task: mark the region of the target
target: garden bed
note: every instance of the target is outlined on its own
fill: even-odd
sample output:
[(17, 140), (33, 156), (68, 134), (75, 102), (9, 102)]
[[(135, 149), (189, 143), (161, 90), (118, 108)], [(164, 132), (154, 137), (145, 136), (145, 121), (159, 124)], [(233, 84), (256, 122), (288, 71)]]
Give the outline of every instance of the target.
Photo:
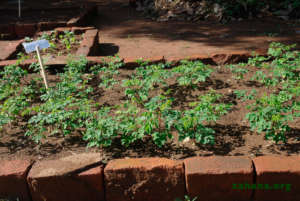
[[(47, 94), (38, 73), (28, 74), (19, 68), (7, 67), (1, 81), (1, 122), (3, 126), (1, 133), (0, 158), (55, 158), (74, 153), (86, 152), (85, 145), (102, 147), (90, 148), (89, 152), (101, 152), (104, 159), (109, 160), (113, 158), (157, 156), (179, 159), (192, 156), (225, 155), (244, 155), (252, 157), (271, 154), (290, 155), (299, 154), (299, 136), (300, 132), (299, 107), (299, 53), (276, 43), (269, 51), (269, 57), (255, 57), (246, 64), (219, 66), (209, 66), (197, 61), (185, 61), (175, 66), (165, 64), (141, 65), (135, 69), (122, 68), (122, 62), (116, 61), (86, 69), (87, 60), (72, 61), (62, 70), (49, 69), (48, 75), (50, 88)], [(39, 146), (34, 141), (41, 141)], [(265, 140), (266, 135), (271, 140)]]
[[(25, 42), (30, 42), (44, 39), (49, 41), (50, 47), (41, 51), (41, 55), (44, 56), (50, 57), (61, 56), (66, 56), (70, 54), (76, 54), (76, 52), (80, 46), (80, 44), (83, 38), (83, 34), (75, 34), (74, 32), (70, 31), (59, 32), (57, 31), (51, 31), (49, 32), (45, 32), (37, 34), (35, 37), (31, 38), (25, 38)], [(27, 60), (28, 59), (32, 59), (37, 57), (35, 52), (30, 53), (27, 55), (24, 48), (22, 48), (16, 55), (16, 57), (11, 59), (17, 59), (18, 56), (25, 56)]]
[(52, 31), (38, 32), (33, 38), (27, 37), (21, 40), (8, 42), (4, 41), (3, 44), (8, 44), (6, 47), (6, 51), (0, 55), (0, 60), (4, 60), (4, 62), (11, 62), (11, 60), (22, 61), (21, 63), (25, 61), (32, 61), (37, 58), (36, 52), (34, 52), (27, 54), (22, 44), (24, 42), (30, 42), (38, 40), (45, 39), (49, 41), (50, 47), (41, 51), (41, 55), (45, 58), (45, 62), (55, 63), (59, 60), (63, 60), (69, 55), (87, 56), (94, 55), (98, 55), (98, 47), (99, 43), (98, 34), (98, 30), (91, 27), (58, 27)]

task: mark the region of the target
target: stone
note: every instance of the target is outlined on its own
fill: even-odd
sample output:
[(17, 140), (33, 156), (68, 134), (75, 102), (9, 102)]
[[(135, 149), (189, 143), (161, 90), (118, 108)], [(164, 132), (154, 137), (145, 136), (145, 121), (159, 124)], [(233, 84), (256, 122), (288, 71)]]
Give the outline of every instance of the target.
[(33, 201), (57, 201), (59, 195), (59, 200), (70, 201), (79, 200), (100, 201), (104, 200), (103, 171), (100, 155), (96, 153), (88, 153), (84, 154), (79, 154), (55, 160), (47, 160), (38, 162), (34, 164), (27, 178)]
[(185, 193), (184, 178), (184, 170), (182, 162), (163, 158), (139, 158), (133, 159), (118, 159), (110, 161), (104, 170), (105, 179), (106, 199), (108, 201), (149, 201), (157, 201), (161, 200), (166, 201), (173, 201), (177, 198), (183, 199)]
[(14, 200), (18, 199), (24, 201), (30, 201), (30, 196), (29, 191), (26, 180), (27, 174), (32, 164), (32, 162), (27, 160), (3, 160), (1, 161), (0, 172), (0, 198), (11, 199), (9, 200)]
[(241, 190), (233, 189), (234, 184), (253, 184), (253, 170), (251, 158), (236, 156), (212, 156), (210, 157), (195, 157), (189, 158), (184, 160), (185, 170), (185, 175), (186, 187), (188, 195), (192, 198), (197, 197), (197, 201), (218, 201), (221, 197), (223, 201), (231, 201), (235, 200), (242, 201), (250, 201), (252, 190)]
[[(300, 156), (263, 156), (252, 159), (256, 170), (256, 184), (267, 184), (273, 188), (272, 190), (264, 189), (256, 190), (254, 196), (255, 200), (264, 201), (281, 201), (283, 197), (284, 200), (293, 201), (298, 201), (300, 197)], [(280, 189), (273, 189), (278, 187)]]

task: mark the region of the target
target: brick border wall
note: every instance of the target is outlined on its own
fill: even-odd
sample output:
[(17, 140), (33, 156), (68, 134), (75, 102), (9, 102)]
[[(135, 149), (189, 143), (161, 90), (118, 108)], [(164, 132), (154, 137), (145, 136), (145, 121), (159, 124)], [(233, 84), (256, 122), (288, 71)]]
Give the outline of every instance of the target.
[[(241, 52), (223, 53), (219, 53), (211, 55), (194, 55), (187, 57), (168, 57), (160, 56), (149, 58), (121, 58), (126, 68), (136, 67), (138, 64), (137, 60), (142, 59), (151, 63), (158, 63), (162, 62), (164, 63), (169, 62), (174, 65), (178, 64), (182, 60), (197, 60), (201, 61), (206, 64), (216, 65), (233, 64), (244, 61), (253, 56), (249, 52), (245, 51), (239, 51)], [(83, 43), (83, 46), (78, 51), (76, 56), (83, 54), (79, 52), (89, 52), (86, 57), (90, 65), (99, 64), (103, 63), (103, 59), (107, 61), (108, 57), (102, 56), (91, 56), (97, 47), (98, 40), (98, 36), (99, 32), (95, 33), (94, 31), (95, 38), (91, 38)], [(50, 67), (53, 66), (64, 66), (67, 62), (67, 56), (56, 57), (56, 59), (51, 61), (46, 61), (46, 65)], [(5, 60), (0, 62), (0, 67), (3, 67), (9, 65), (15, 64), (18, 60)], [(38, 62), (35, 60), (24, 60), (19, 66), (27, 68), (32, 62)], [(261, 50), (257, 53), (262, 56), (266, 56), (266, 50)], [(91, 29), (87, 31), (92, 31)], [(86, 50), (89, 49), (89, 51)]]
[[(0, 172), (0, 198), (8, 198), (13, 199), (18, 197), (20, 201), (92, 201), (173, 201), (177, 198), (183, 199), (183, 195), (198, 196), (197, 201), (295, 201), (300, 200), (300, 156), (262, 156), (251, 159), (245, 156), (225, 156), (193, 157), (182, 160), (172, 160), (164, 158), (135, 158), (110, 160), (105, 166), (101, 161), (100, 154), (94, 153), (85, 153), (55, 160), (48, 160), (33, 162), (24, 160), (1, 161)], [(277, 184), (279, 189), (268, 190), (264, 189), (250, 190), (233, 189), (233, 184), (246, 184), (250, 186), (270, 185)], [(280, 184), (290, 184), (290, 191)]]

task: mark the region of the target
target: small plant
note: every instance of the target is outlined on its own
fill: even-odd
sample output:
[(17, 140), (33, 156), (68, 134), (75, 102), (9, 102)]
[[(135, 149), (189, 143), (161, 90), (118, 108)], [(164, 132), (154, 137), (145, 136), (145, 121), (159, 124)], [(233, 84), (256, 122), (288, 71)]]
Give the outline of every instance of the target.
[[(286, 91), (282, 91), (277, 94), (264, 95), (264, 96), (256, 100), (256, 102), (248, 107), (252, 112), (248, 113), (246, 117), (250, 123), (251, 130), (255, 130), (259, 133), (265, 133), (266, 139), (272, 139), (277, 143), (280, 141), (286, 142), (285, 133), (290, 130), (288, 122), (292, 121), (295, 116), (295, 111), (299, 109), (299, 102), (293, 100), (293, 95), (285, 92)], [(288, 103), (292, 100), (292, 104)]]
[(121, 60), (118, 56), (114, 57), (108, 57), (109, 61), (107, 62), (103, 60), (103, 65), (97, 65), (92, 67), (91, 70), (94, 75), (96, 75), (99, 73), (101, 74), (100, 78), (101, 80), (101, 84), (100, 82), (99, 87), (110, 88), (111, 88), (116, 84), (118, 84), (118, 81), (114, 79), (114, 76), (119, 74), (119, 73), (118, 69), (123, 66), (123, 62)]
[(73, 44), (75, 44), (77, 42), (75, 36), (74, 32), (68, 31), (64, 31), (64, 34), (59, 35), (59, 38), (62, 42), (68, 51), (69, 50), (70, 50)]
[[(183, 201), (195, 201), (197, 200), (197, 197), (191, 198), (187, 195), (186, 196), (185, 194), (184, 199)], [(176, 198), (175, 201), (182, 201), (180, 198)]]
[(206, 80), (210, 75), (213, 71), (213, 70), (206, 65), (205, 65), (200, 61), (189, 61), (185, 60), (180, 63), (182, 64), (172, 70), (175, 73), (179, 75), (179, 78), (178, 76), (177, 80), (180, 86), (190, 86), (193, 88), (195, 88), (199, 82), (205, 82)]
[(181, 116), (181, 117), (175, 125), (176, 130), (179, 132), (179, 140), (183, 140), (187, 138), (196, 139), (196, 142), (204, 144), (214, 144), (214, 138), (213, 134), (215, 133), (214, 130), (208, 127), (204, 126), (204, 122), (216, 122), (220, 117), (228, 112), (232, 105), (226, 104), (219, 104), (215, 103), (221, 98), (221, 95), (216, 93), (213, 91), (200, 97), (200, 102), (195, 102), (190, 104), (193, 108), (189, 110), (184, 111)]
[(234, 93), (236, 95), (237, 99), (241, 99), (243, 101), (250, 100), (254, 100), (255, 96), (256, 98), (257, 92), (254, 88), (248, 95), (246, 90), (235, 90)]
[(237, 65), (228, 65), (225, 67), (229, 68), (234, 75), (233, 78), (239, 80), (244, 79), (244, 75), (248, 73), (248, 70), (244, 68), (240, 68), (237, 66), (239, 66), (243, 67), (247, 65), (245, 64), (241, 63)]

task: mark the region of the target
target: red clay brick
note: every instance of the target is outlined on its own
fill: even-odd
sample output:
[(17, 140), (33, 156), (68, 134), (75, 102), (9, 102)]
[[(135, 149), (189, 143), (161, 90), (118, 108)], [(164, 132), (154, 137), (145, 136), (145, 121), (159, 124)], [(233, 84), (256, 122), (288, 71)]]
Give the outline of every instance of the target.
[(177, 65), (180, 64), (180, 61), (185, 60), (191, 60), (191, 61), (195, 60), (199, 60), (206, 64), (214, 64), (214, 62), (211, 57), (207, 56), (209, 55), (193, 54), (195, 55), (188, 56), (182, 57), (184, 56), (178, 56), (168, 57), (166, 58), (167, 62), (171, 62), (173, 65)]
[(250, 201), (252, 190), (239, 190), (233, 189), (233, 184), (238, 184), (242, 183), (253, 184), (253, 170), (252, 163), (250, 159), (245, 157), (226, 156), (222, 157), (216, 156), (211, 157), (197, 157), (189, 158), (184, 160), (186, 184), (187, 192), (190, 197), (198, 197), (197, 201), (242, 201)]
[(41, 31), (51, 30), (57, 27), (62, 27), (66, 26), (66, 23), (64, 22), (40, 22), (37, 24), (37, 28), (40, 32)]
[(22, 40), (16, 40), (12, 41), (0, 41), (0, 45), (1, 49), (0, 54), (0, 61), (9, 59), (16, 53), (17, 49), (21, 44), (24, 41)]
[(124, 63), (125, 66), (128, 67), (137, 67), (138, 65), (138, 60), (141, 60), (149, 62), (151, 64), (160, 63), (165, 61), (163, 56), (155, 56), (157, 57), (143, 58), (139, 58), (127, 57), (123, 59)]
[(100, 201), (104, 200), (103, 173), (103, 169), (100, 164), (100, 158), (99, 154), (93, 154), (80, 154), (56, 160), (42, 161), (35, 164), (29, 174), (27, 178), (33, 201), (57, 201), (57, 199), (65, 201), (83, 200), (94, 201)]
[(264, 189), (260, 189), (255, 191), (255, 201), (282, 201), (283, 199), (287, 201), (299, 201), (300, 197), (300, 156), (292, 156), (288, 157), (284, 156), (262, 156), (253, 159), (254, 164), (256, 171), (257, 176), (256, 177), (256, 184), (267, 184), (270, 186), (275, 187), (274, 184), (290, 184), (291, 186), (290, 192), (285, 190), (288, 190), (284, 185), (282, 189), (274, 189), (270, 190)]
[(12, 200), (16, 200), (14, 199), (19, 198), (19, 200), (25, 201), (29, 201), (30, 200), (29, 191), (27, 186), (26, 177), (31, 165), (32, 165), (32, 162), (25, 160), (14, 160), (10, 161), (1, 161), (0, 172), (0, 198), (9, 198)]
[[(7, 65), (12, 65), (16, 64), (18, 60), (3, 60), (5, 61), (0, 61), (0, 67), (9, 66)], [(39, 62), (35, 59), (29, 59), (27, 60), (26, 60), (19, 64), (19, 66), (25, 67), (29, 67), (30, 65), (31, 64), (35, 62)]]
[(93, 55), (97, 50), (97, 46), (99, 42), (98, 35), (98, 30), (96, 29), (90, 29), (92, 30), (88, 30), (85, 32), (83, 40), (81, 42), (80, 46), (77, 51), (76, 54), (76, 55), (87, 56)]
[(212, 59), (215, 63), (220, 65), (227, 64), (232, 64), (240, 62), (246, 62), (251, 55), (249, 52), (241, 51), (232, 51), (228, 53), (220, 53), (212, 55)]
[(139, 158), (137, 159), (119, 159), (110, 161), (104, 170), (105, 179), (106, 199), (108, 201), (173, 201), (177, 198), (181, 198), (182, 199), (185, 193), (184, 178), (184, 171), (182, 162), (172, 160), (163, 158)]
[(36, 24), (32, 24), (34, 23), (30, 24), (16, 24), (15, 27), (15, 32), (17, 36), (17, 37), (21, 38), (34, 36), (33, 35), (36, 33), (37, 29)]
[[(15, 29), (15, 25), (13, 24), (4, 24), (0, 25), (0, 32), (2, 35), (6, 35), (10, 37), (8, 38), (12, 38), (11, 39), (15, 37), (16, 36)], [(5, 38), (0, 38), (0, 40), (2, 40)]]

